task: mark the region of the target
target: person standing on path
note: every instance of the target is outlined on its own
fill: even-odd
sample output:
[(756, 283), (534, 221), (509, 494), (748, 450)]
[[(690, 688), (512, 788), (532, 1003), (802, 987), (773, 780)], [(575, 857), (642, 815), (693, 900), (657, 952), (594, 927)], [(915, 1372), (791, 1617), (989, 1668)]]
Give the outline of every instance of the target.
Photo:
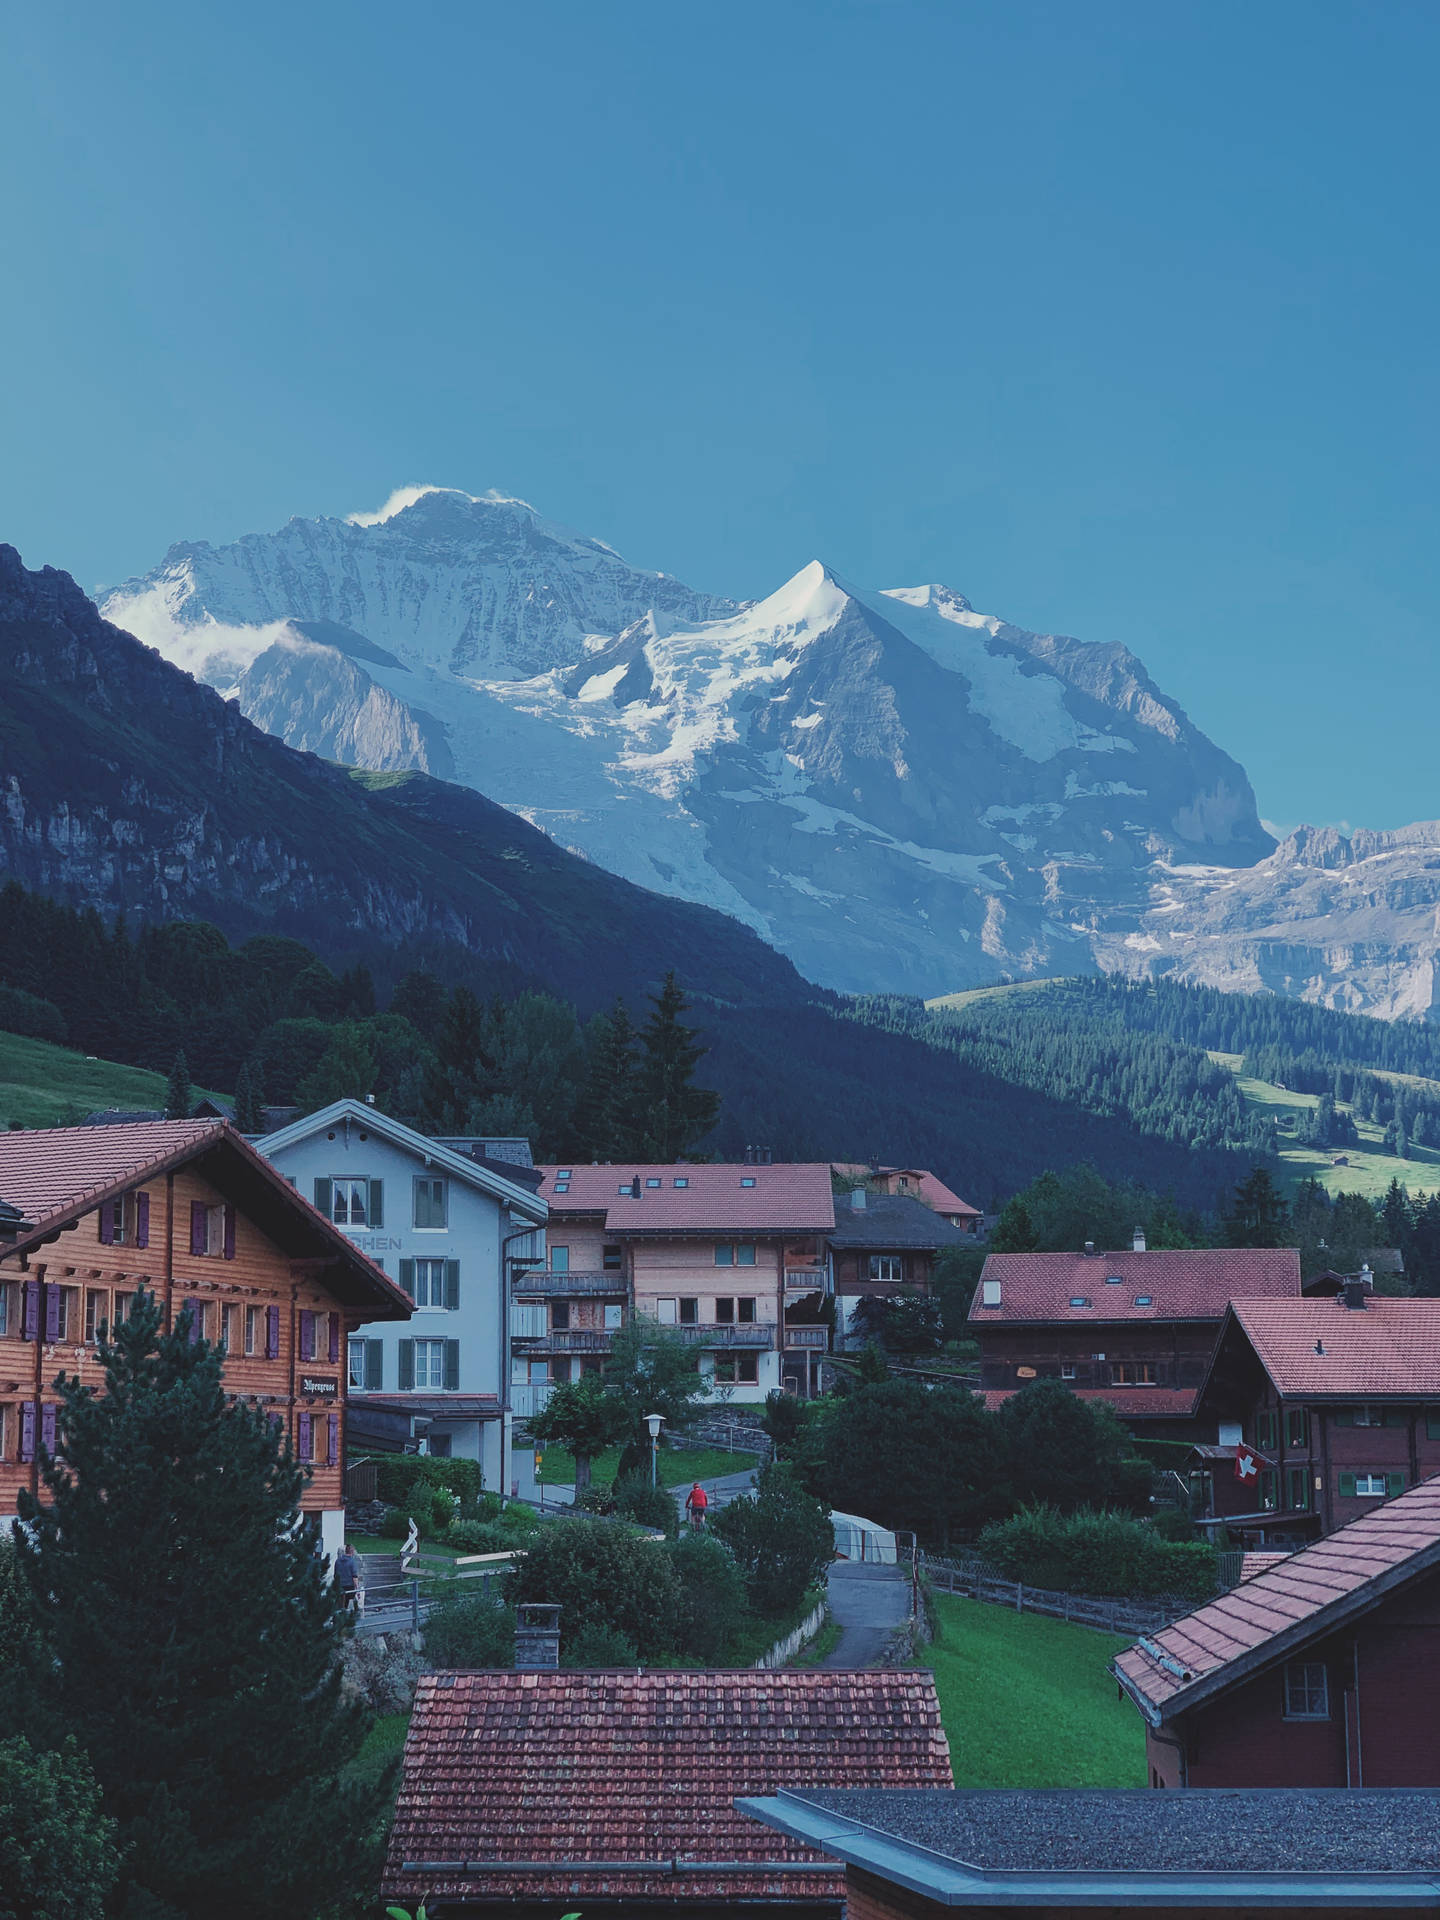
[(359, 1581), (359, 1559), (347, 1540), (335, 1561), (335, 1578), (341, 1595), (343, 1608), (349, 1612), (356, 1609)]
[(686, 1510), (690, 1517), (692, 1528), (697, 1531), (705, 1530), (708, 1497), (702, 1485), (697, 1481), (692, 1487), (685, 1503)]

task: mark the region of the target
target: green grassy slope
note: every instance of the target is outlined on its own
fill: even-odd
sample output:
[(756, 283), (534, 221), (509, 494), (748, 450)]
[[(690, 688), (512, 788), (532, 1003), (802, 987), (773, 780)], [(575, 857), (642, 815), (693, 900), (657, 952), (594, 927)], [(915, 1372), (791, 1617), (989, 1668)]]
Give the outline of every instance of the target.
[(1143, 1724), (1133, 1705), (1118, 1700), (1107, 1662), (1131, 1640), (1034, 1615), (950, 1596), (935, 1596), (942, 1637), (929, 1649), (957, 1787), (1144, 1787), (1146, 1771)]
[(89, 1057), (49, 1043), (0, 1031), (0, 1130), (15, 1122), (28, 1127), (77, 1124), (91, 1111), (107, 1107), (152, 1109), (165, 1107), (166, 1083), (164, 1075)]

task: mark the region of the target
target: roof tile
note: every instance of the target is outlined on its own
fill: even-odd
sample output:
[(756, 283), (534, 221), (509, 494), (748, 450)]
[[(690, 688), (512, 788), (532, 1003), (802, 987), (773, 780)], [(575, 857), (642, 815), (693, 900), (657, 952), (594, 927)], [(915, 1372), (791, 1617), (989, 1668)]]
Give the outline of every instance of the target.
[[(633, 1233), (662, 1232), (823, 1232), (835, 1226), (829, 1163), (783, 1163), (759, 1166), (687, 1163), (575, 1165), (561, 1181), (556, 1165), (545, 1165), (540, 1191), (558, 1222), (571, 1213), (605, 1213), (607, 1231)], [(637, 1178), (641, 1184), (638, 1198), (629, 1191)]]
[[(1038, 1321), (1072, 1323), (1222, 1318), (1231, 1299), (1300, 1298), (1300, 1271), (1297, 1249), (1254, 1249), (1114, 1251), (1094, 1253), (993, 1253), (987, 1257), (968, 1317), (980, 1325)], [(1001, 1283), (998, 1305), (984, 1305), (985, 1281)], [(1090, 1307), (1072, 1308), (1069, 1303), (1080, 1296), (1091, 1301)], [(1139, 1306), (1136, 1300), (1149, 1297), (1151, 1305)], [(1120, 1284), (1106, 1284), (1109, 1276), (1116, 1276)]]
[(1361, 1309), (1349, 1309), (1340, 1298), (1269, 1299), (1236, 1298), (1234, 1314), (1279, 1393), (1295, 1395), (1352, 1395), (1372, 1393), (1440, 1394), (1440, 1299), (1374, 1297)]
[(199, 1121), (156, 1121), (63, 1128), (33, 1129), (0, 1133), (0, 1196), (36, 1225), (67, 1211), (84, 1198), (141, 1177), (158, 1162), (223, 1133), (225, 1124), (219, 1120)]

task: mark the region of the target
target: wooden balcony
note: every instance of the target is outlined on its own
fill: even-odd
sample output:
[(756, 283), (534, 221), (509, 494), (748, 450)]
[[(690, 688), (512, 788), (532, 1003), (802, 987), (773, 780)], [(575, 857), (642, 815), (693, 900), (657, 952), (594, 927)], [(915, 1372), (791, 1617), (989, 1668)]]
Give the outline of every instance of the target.
[(627, 1280), (621, 1271), (556, 1272), (537, 1269), (515, 1273), (511, 1291), (518, 1297), (606, 1296), (624, 1299), (628, 1293)]
[(674, 1333), (689, 1344), (708, 1349), (770, 1350), (773, 1346), (775, 1329), (772, 1325), (756, 1323), (728, 1324), (707, 1323), (695, 1325), (681, 1325), (665, 1330)]
[(823, 1352), (829, 1349), (829, 1328), (823, 1325), (809, 1323), (796, 1325), (787, 1324), (784, 1331), (784, 1344), (787, 1349), (809, 1349)]
[(576, 1330), (552, 1330), (532, 1335), (512, 1334), (512, 1351), (529, 1356), (576, 1354), (605, 1354), (609, 1352), (614, 1336), (611, 1331), (588, 1329)]

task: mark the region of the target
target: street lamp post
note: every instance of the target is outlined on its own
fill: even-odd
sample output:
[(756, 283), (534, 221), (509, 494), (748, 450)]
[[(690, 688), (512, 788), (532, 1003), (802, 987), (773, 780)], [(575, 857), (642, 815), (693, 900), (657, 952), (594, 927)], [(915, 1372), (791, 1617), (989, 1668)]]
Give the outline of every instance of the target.
[(650, 1434), (652, 1451), (652, 1489), (658, 1485), (658, 1437), (665, 1418), (657, 1413), (651, 1413), (644, 1416)]

